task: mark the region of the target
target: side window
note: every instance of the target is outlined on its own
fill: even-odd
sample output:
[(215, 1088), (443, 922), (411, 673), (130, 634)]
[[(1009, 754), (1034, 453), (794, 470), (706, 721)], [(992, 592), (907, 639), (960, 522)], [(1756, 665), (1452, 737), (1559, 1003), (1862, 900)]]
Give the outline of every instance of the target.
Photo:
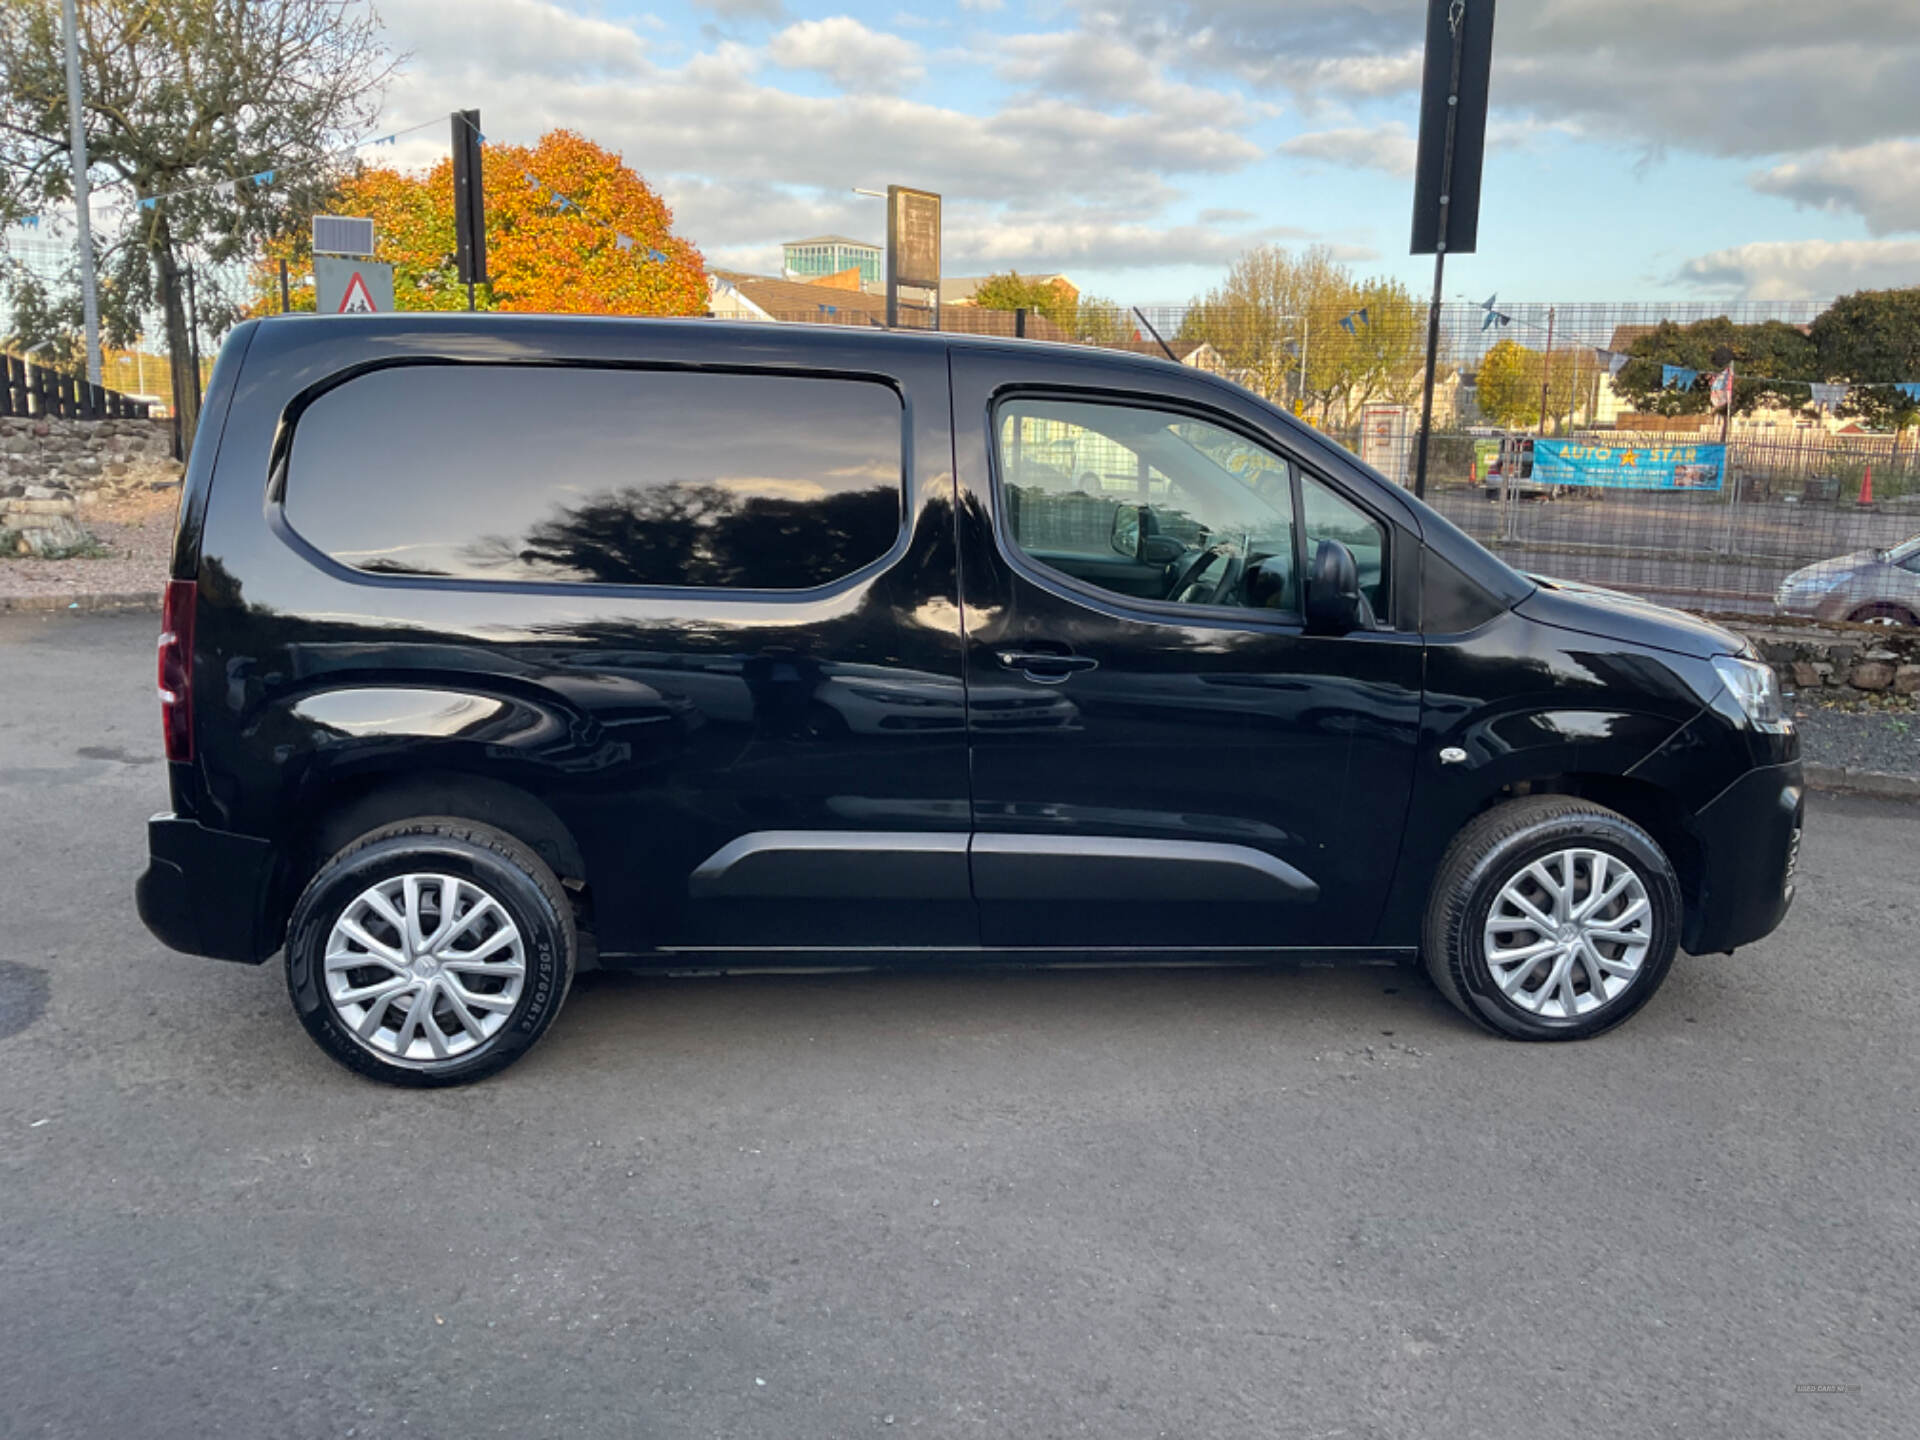
[(1289, 463), (1284, 458), (1216, 425), (1172, 412), (1117, 404), (1020, 399), (999, 408), (995, 430), (1003, 519), (1009, 540), (1031, 560), (1075, 579), (1129, 598), (1298, 613), (1299, 597)]
[(1385, 526), (1312, 477), (1302, 475), (1303, 525), (1309, 564), (1321, 540), (1334, 539), (1346, 545), (1355, 558), (1362, 591), (1377, 618), (1386, 616), (1387, 535)]
[(284, 491), (286, 519), (307, 541), (344, 565), (370, 572), (463, 579), (802, 590), (839, 579), (886, 555), (899, 537), (903, 514), (903, 409), (897, 393), (878, 383), (820, 378), (553, 367), (432, 365), (379, 369), (319, 396), (297, 420)]

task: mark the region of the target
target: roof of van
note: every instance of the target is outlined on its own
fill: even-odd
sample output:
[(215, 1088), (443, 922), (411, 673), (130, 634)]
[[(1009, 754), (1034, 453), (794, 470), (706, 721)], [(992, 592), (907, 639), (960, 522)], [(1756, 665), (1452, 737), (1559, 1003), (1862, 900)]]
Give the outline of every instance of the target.
[(1037, 350), (1045, 353), (1106, 360), (1118, 365), (1154, 368), (1177, 364), (1163, 354), (1036, 338), (1015, 338), (1005, 335), (812, 323), (776, 323), (689, 317), (614, 316), (537, 313), (407, 311), (386, 314), (325, 316), (302, 312), (264, 317), (259, 323), (270, 325), (328, 325), (348, 334), (356, 331), (375, 336), (401, 329), (416, 330), (423, 326), (486, 331), (518, 326), (684, 330), (737, 335), (742, 340), (764, 345), (771, 339), (798, 347), (844, 345), (851, 342), (881, 346), (960, 346), (976, 348)]

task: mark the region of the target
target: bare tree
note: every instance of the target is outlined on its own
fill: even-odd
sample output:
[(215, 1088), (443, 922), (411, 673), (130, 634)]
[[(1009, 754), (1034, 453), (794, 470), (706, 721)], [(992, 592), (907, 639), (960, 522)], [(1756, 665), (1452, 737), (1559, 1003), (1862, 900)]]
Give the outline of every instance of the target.
[[(103, 296), (109, 333), (123, 344), (139, 326), (139, 316), (157, 305), (164, 318), (182, 439), (190, 445), (198, 419), (182, 262), (196, 254), (216, 263), (236, 257), (310, 204), (330, 181), (329, 158), (373, 121), (392, 66), (377, 17), (366, 0), (78, 0), (84, 120), (92, 166), (114, 178), (96, 192), (96, 224), (108, 270)], [(0, 219), (72, 199), (60, 0), (5, 0), (0, 18)], [(271, 185), (245, 179), (271, 170)]]

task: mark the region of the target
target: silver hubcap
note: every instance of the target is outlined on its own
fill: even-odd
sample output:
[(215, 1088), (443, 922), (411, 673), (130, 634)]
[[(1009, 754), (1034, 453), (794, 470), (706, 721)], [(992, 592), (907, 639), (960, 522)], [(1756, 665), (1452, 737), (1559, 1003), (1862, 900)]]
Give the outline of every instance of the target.
[(1560, 850), (1526, 866), (1499, 890), (1484, 928), (1484, 954), (1494, 980), (1509, 1001), (1542, 1017), (1570, 1019), (1587, 1016), (1618, 1000), (1636, 981), (1654, 937), (1652, 912), (1645, 885), (1635, 871), (1618, 857), (1595, 849)]
[(364, 1046), (386, 1059), (427, 1064), (463, 1057), (486, 1045), (506, 1022), (520, 998), (525, 976), (525, 948), (516, 925), (499, 902), (469, 880), (443, 875), (407, 874), (368, 887), (345, 908), (330, 933), (325, 960), (325, 987), (330, 1003), (346, 1028)]

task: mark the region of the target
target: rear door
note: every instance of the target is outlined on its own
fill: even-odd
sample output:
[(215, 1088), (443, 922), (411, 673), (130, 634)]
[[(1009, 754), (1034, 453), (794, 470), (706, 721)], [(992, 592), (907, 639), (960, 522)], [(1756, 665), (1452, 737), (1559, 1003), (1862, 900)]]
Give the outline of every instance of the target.
[[(946, 349), (939, 340), (886, 342), (828, 328), (385, 318), (264, 327), (221, 451), (223, 501), (210, 517), (201, 562), (203, 673), (222, 687), (203, 697), (209, 792), (235, 807), (290, 791), (285, 814), (318, 813), (334, 796), (394, 782), (474, 787), (508, 805), (523, 793), (552, 811), (578, 845), (602, 950), (976, 944), (966, 857), (969, 816)], [(240, 763), (269, 752), (283, 757), (271, 771)]]
[[(956, 457), (963, 491), (962, 567), (975, 829), (971, 871), (986, 944), (1011, 946), (1234, 947), (1367, 945), (1391, 876), (1409, 793), (1420, 703), (1421, 648), (1391, 582), (1402, 548), (1416, 543), (1387, 498), (1298, 453), (1223, 387), (1116, 363), (970, 348), (954, 352)], [(1304, 560), (1321, 538), (1339, 539), (1355, 552), (1375, 623), (1344, 637), (1307, 635), (1301, 617)]]

